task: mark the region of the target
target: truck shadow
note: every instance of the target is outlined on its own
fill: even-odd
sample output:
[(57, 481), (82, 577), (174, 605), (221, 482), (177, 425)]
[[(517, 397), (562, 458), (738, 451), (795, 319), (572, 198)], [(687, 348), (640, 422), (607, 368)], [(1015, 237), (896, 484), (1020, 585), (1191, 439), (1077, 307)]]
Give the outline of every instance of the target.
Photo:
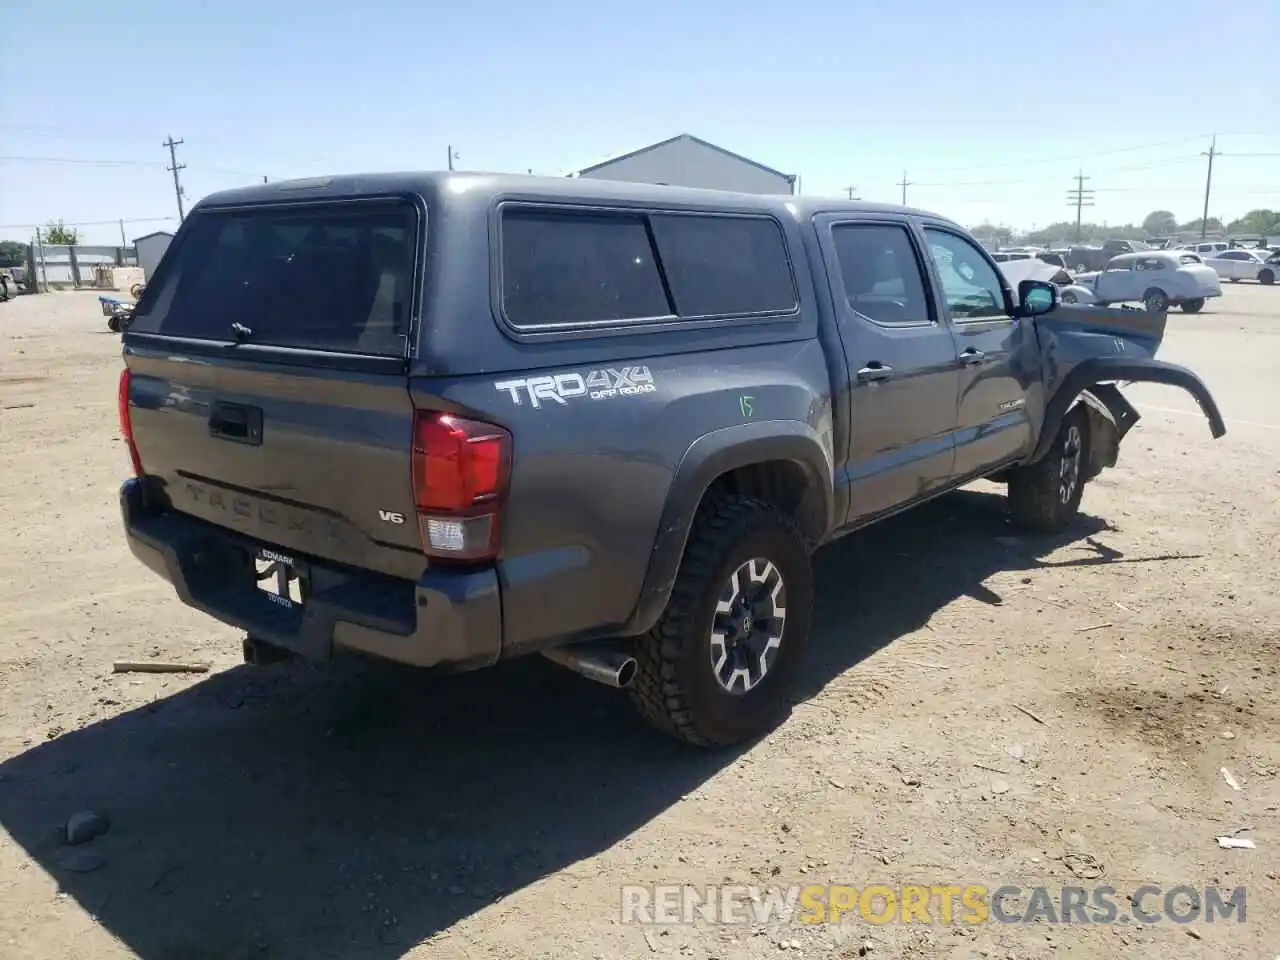
[[(0, 765), (0, 826), (86, 911), (142, 960), (355, 957), (390, 960), (486, 906), (584, 858), (603, 853), (715, 775), (738, 755), (689, 751), (641, 727), (623, 698), (536, 658), (471, 675), (434, 677), (380, 665), (232, 669), (164, 699), (38, 745)], [(816, 561), (820, 600), (802, 695), (810, 695), (962, 594), (990, 597), (981, 584), (997, 571), (1038, 566), (1044, 553), (1102, 530), (1104, 523), (1085, 516), (1067, 536), (1005, 542), (1004, 497), (965, 490), (832, 545)], [(107, 814), (112, 828), (86, 847), (64, 847), (58, 832), (68, 815), (87, 808)], [(1083, 561), (1121, 561), (1113, 551)], [(661, 880), (662, 872), (617, 881)]]

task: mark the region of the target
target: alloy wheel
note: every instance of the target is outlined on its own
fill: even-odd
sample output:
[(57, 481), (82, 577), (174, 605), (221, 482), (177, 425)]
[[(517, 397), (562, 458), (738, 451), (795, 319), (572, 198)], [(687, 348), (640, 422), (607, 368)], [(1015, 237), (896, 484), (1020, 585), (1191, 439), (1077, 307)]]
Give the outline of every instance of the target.
[(710, 636), (710, 661), (716, 681), (725, 692), (738, 695), (750, 692), (765, 678), (783, 640), (786, 620), (786, 593), (784, 580), (778, 567), (766, 559), (752, 558), (736, 569), (723, 587), (716, 605)]

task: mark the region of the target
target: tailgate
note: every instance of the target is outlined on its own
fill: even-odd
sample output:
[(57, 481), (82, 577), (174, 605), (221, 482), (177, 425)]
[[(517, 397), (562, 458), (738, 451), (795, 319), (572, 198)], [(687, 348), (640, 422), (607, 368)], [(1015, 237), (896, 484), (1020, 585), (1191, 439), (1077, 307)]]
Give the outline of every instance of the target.
[(161, 479), (173, 508), (274, 546), (396, 576), (417, 577), (424, 565), (412, 490), (411, 461), (413, 408), (404, 361), (413, 308), (421, 228), (419, 210), (407, 200), (380, 200), (264, 207), (193, 213), (168, 252), (125, 337), (132, 430), (143, 471)]

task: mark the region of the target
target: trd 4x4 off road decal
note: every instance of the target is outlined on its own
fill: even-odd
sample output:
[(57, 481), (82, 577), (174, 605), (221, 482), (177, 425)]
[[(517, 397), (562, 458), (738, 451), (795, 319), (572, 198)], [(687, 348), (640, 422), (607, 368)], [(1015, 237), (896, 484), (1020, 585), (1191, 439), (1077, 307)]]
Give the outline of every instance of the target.
[(656, 388), (648, 366), (593, 369), (585, 374), (569, 373), (505, 380), (494, 383), (497, 390), (509, 392), (514, 405), (522, 405), (525, 395), (533, 408), (540, 408), (545, 401), (563, 405), (576, 398), (587, 397), (592, 400), (599, 400), (640, 395), (654, 392)]

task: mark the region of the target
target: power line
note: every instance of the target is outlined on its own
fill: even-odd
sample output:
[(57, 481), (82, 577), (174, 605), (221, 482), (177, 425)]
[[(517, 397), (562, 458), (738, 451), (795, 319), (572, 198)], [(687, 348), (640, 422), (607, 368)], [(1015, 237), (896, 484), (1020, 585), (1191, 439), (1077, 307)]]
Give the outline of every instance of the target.
[[(1203, 141), (1203, 137), (1211, 134), (1200, 134), (1168, 140), (1113, 148), (1081, 154), (1045, 156), (997, 162), (944, 167), (930, 167), (922, 168), (927, 173), (993, 169), (1009, 167), (1021, 167), (1034, 164), (1066, 162), (1140, 151)], [(1278, 131), (1234, 131), (1223, 136), (1257, 136), (1268, 137), (1275, 136)], [(1255, 154), (1260, 157), (1268, 154)]]
[(914, 184), (907, 179), (907, 171), (904, 169), (902, 180), (896, 184), (902, 188), (902, 198), (901, 202), (904, 207), (907, 201), (907, 187)]
[[(149, 223), (173, 221), (176, 217), (170, 216), (139, 218), (118, 218), (106, 220), (76, 221), (62, 220), (63, 226), (96, 226), (115, 225), (119, 223)], [(23, 224), (0, 224), (0, 230), (40, 229), (44, 224), (31, 223)]]
[[(1001, 186), (1017, 184), (1030, 184), (1045, 183), (1059, 178), (1054, 175), (1007, 179), (1006, 178), (969, 181), (916, 182), (915, 185), (933, 188), (971, 187), (978, 186)], [(1106, 173), (1116, 173), (1158, 169), (1198, 162), (1198, 156), (1186, 156), (1157, 162), (1113, 167), (1099, 168)]]
[(178, 163), (176, 159), (176, 147), (185, 143), (180, 139), (175, 141), (170, 134), (162, 145), (168, 148), (172, 164), (166, 169), (172, 171), (179, 217), (180, 222), (184, 217), (183, 200), (183, 192), (179, 175), (180, 170), (185, 169), (185, 165)]
[(0, 161), (66, 164), (112, 167), (125, 166), (134, 166), (156, 168), (164, 166), (160, 161), (89, 159), (59, 157), (25, 156), (5, 155), (0, 157)]
[[(161, 161), (151, 161), (124, 159), (92, 159), (60, 157), (13, 155), (0, 155), (0, 162), (18, 162), (75, 165), (98, 167), (137, 167), (157, 170), (170, 169)], [(184, 164), (183, 168), (259, 178), (263, 175), (258, 172), (237, 168), (197, 163), (194, 167)]]

